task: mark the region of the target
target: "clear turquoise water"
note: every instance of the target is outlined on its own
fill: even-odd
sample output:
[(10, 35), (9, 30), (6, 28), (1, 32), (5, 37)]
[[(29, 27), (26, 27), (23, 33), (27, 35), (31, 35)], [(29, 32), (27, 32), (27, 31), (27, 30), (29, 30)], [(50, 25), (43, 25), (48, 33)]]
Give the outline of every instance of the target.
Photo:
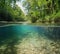
[[(10, 26), (2, 26), (2, 27), (0, 27), (0, 54), (20, 54), (20, 53), (18, 53), (19, 51), (17, 51), (20, 46), (22, 47), (21, 49), (22, 49), (23, 47), (22, 47), (23, 44), (27, 45), (25, 47), (27, 46), (29, 48), (29, 46), (30, 44), (33, 44), (34, 47), (35, 45), (38, 46), (38, 48), (41, 47), (41, 50), (43, 50), (43, 48), (45, 47), (46, 53), (48, 52), (49, 54), (53, 54), (53, 52), (56, 54), (56, 52), (55, 51), (53, 51), (54, 49), (53, 49), (53, 46), (54, 46), (54, 48), (57, 46), (59, 46), (59, 47), (56, 48), (58, 49), (57, 53), (59, 54), (60, 52), (59, 50), (60, 50), (60, 47), (59, 44), (56, 43), (57, 40), (59, 40), (59, 42), (58, 43), (60, 43), (60, 27), (57, 26), (57, 27), (53, 27), (53, 26), (33, 26), (33, 25), (19, 25), (19, 24), (16, 24), (16, 25), (10, 25)], [(18, 48), (15, 47), (15, 44), (17, 46), (19, 45), (19, 47)], [(47, 51), (47, 47), (49, 49), (49, 52)], [(23, 53), (24, 49), (23, 50), (21, 50)], [(43, 43), (39, 45), (39, 43)], [(44, 44), (44, 42), (47, 42)], [(30, 51), (26, 49), (27, 51)], [(52, 41), (52, 43), (50, 43)], [(41, 47), (43, 45), (43, 47)], [(47, 45), (49, 45), (48, 47)], [(32, 49), (32, 47), (30, 47)], [(38, 53), (39, 50), (37, 52)], [(26, 53), (25, 51), (24, 53)], [(43, 37), (43, 38), (40, 38)], [(22, 45), (19, 44), (22, 44)], [(40, 40), (40, 39), (42, 39)], [(24, 41), (24, 40), (26, 40)], [(29, 43), (29, 42), (31, 42)], [(11, 50), (9, 51), (9, 50)], [(51, 52), (50, 51), (51, 50)], [(28, 44), (29, 44), (29, 45)], [(46, 46), (46, 47), (45, 46)], [(35, 50), (35, 49), (34, 49)], [(21, 53), (22, 54), (22, 53)]]
[[(38, 33), (40, 36), (45, 37), (49, 39), (54, 40), (60, 39), (60, 27), (47, 27), (39, 26), (25, 25), (12, 25), (10, 26), (0, 27), (0, 45), (4, 43), (6, 41), (12, 39), (16, 41), (16, 40), (25, 38), (28, 34), (29, 36), (29, 33)], [(34, 34), (33, 35), (34, 37)]]

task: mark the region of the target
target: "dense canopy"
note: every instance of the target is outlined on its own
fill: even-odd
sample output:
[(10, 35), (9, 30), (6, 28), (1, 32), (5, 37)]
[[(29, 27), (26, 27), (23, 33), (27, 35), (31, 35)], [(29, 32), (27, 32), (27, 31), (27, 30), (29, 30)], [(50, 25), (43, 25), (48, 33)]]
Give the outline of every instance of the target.
[[(26, 18), (26, 21), (31, 21), (32, 23), (39, 22), (60, 22), (60, 0), (4, 0), (0, 0), (0, 22), (1, 20), (4, 21), (24, 21)], [(27, 14), (26, 17), (24, 14), (20, 7), (19, 8), (17, 4), (16, 6), (16, 3), (17, 1), (21, 2), (22, 1), (23, 7), (24, 7)]]

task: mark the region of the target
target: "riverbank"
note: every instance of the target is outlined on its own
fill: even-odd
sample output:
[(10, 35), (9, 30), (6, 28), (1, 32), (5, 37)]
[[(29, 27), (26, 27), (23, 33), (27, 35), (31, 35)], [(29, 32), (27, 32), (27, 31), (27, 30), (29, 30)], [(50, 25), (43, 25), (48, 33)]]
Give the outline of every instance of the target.
[(43, 23), (40, 22), (36, 23), (32, 23), (27, 21), (25, 22), (10, 22), (4, 21), (0, 21), (0, 26), (7, 26), (17, 24), (29, 25), (40, 26), (60, 26), (60, 23), (47, 23), (49, 22)]

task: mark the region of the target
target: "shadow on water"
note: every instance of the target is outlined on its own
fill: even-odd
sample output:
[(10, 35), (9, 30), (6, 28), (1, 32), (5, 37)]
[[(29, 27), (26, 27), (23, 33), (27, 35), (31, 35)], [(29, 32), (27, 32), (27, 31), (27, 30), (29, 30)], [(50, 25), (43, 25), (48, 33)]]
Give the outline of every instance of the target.
[(45, 36), (46, 35), (48, 39), (55, 40), (60, 40), (60, 27), (48, 27), (46, 30)]
[(21, 40), (18, 38), (8, 38), (6, 41), (6, 39), (2, 41), (4, 42), (0, 43), (0, 54), (17, 54), (17, 50), (16, 52), (17, 48), (17, 47), (14, 46), (16, 45), (21, 42), (17, 42)]
[(17, 54), (16, 51), (16, 47), (15, 49), (14, 45), (12, 45), (8, 44), (4, 50), (0, 49), (0, 54)]
[(16, 43), (18, 42), (13, 41), (11, 42), (10, 42), (6, 44), (5, 43), (5, 47), (4, 45), (0, 46), (3, 48), (0, 48), (0, 54), (17, 54), (17, 50), (16, 52), (17, 49), (18, 48), (14, 46), (19, 43)]

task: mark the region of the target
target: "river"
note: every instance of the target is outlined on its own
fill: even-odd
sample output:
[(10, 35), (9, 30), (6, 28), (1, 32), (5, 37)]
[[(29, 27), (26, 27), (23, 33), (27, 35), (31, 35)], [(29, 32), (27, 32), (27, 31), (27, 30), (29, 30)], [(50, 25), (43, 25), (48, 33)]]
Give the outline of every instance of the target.
[(18, 24), (14, 24), (16, 25), (5, 26), (1, 26), (0, 29), (0, 54), (59, 54), (60, 52), (60, 45), (59, 47), (60, 43), (60, 27), (56, 26), (58, 27), (52, 26), (40, 26), (30, 25), (26, 25), (20, 24), (22, 25)]

